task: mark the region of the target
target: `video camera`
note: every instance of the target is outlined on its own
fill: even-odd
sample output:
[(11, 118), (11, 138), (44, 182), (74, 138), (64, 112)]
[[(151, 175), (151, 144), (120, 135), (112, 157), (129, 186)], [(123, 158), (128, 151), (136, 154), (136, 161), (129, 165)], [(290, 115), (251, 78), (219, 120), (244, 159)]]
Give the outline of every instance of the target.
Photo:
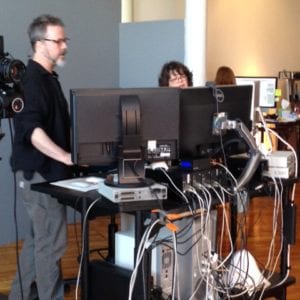
[(8, 58), (9, 54), (4, 52), (4, 43), (3, 36), (0, 36), (0, 120), (3, 118), (9, 118), (13, 117), (15, 113), (21, 112), (24, 106), (24, 103), (20, 83), (24, 74), (25, 74), (26, 68), (23, 62), (19, 60)]

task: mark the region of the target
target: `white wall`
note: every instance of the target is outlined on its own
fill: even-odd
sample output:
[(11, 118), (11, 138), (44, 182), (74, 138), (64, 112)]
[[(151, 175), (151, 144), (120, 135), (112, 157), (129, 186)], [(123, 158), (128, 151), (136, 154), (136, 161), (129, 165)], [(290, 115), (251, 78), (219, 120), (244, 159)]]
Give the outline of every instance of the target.
[(300, 1), (296, 0), (253, 0), (249, 1), (243, 0), (208, 0), (207, 31), (207, 73), (208, 79), (213, 79), (218, 66), (223, 65), (228, 65), (232, 67), (237, 75), (278, 75), (278, 72), (284, 69), (294, 71), (300, 70), (300, 28), (299, 24), (300, 8)]
[[(299, 19), (300, 13), (300, 0), (207, 0), (206, 65), (206, 75), (208, 80), (213, 80), (217, 69), (221, 65), (228, 65), (232, 67), (237, 75), (265, 76), (274, 75), (278, 75), (278, 72), (284, 69), (292, 71), (300, 71), (300, 43), (299, 39), (300, 33)], [(129, 1), (133, 4), (134, 19), (140, 21), (151, 20), (184, 18), (185, 5), (188, 0), (177, 1), (173, 0), (122, 0)]]
[(144, 21), (164, 20), (177, 19), (184, 19), (185, 9), (185, 0), (132, 0), (133, 17), (133, 21), (137, 22)]

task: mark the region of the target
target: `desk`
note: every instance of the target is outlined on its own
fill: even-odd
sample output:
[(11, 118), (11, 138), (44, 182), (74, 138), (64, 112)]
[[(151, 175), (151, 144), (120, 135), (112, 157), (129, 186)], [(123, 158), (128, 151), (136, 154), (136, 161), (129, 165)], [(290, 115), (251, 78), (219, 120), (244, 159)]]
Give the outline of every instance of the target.
[[(300, 120), (292, 121), (283, 121), (271, 120), (267, 119), (266, 122), (269, 128), (270, 128), (277, 132), (279, 135), (281, 137), (291, 145), (295, 150), (297, 154), (299, 160), (300, 154), (299, 155), (300, 149)], [(286, 145), (279, 140), (277, 143), (277, 139), (275, 139), (274, 151), (275, 150), (287, 150), (287, 149)], [(272, 142), (274, 143), (274, 139)]]
[[(82, 224), (88, 208), (96, 199), (100, 199), (93, 207), (89, 215), (89, 219), (99, 216), (105, 216), (115, 214), (122, 212), (135, 212), (135, 242), (137, 247), (138, 245), (143, 233), (143, 219), (144, 221), (143, 213), (151, 210), (155, 208), (160, 208), (161, 202), (157, 200), (134, 201), (130, 202), (114, 203), (101, 196), (96, 190), (90, 191), (85, 193), (60, 187), (52, 185), (48, 182), (33, 184), (30, 188), (35, 191), (48, 194), (56, 198), (64, 205), (69, 206), (81, 213), (81, 218)], [(82, 256), (81, 299), (84, 300), (88, 300), (88, 282), (89, 284), (88, 275), (89, 253), (88, 222), (87, 223), (87, 227), (83, 229), (84, 249)], [(148, 276), (149, 281), (145, 290), (150, 292), (150, 276)], [(149, 295), (144, 298), (149, 300)]]
[[(49, 194), (58, 199), (62, 204), (70, 206), (80, 212), (83, 219), (90, 204), (96, 199), (100, 198), (100, 201), (95, 204), (89, 215), (92, 218), (98, 216), (103, 216), (121, 212), (135, 212), (135, 229), (136, 227), (135, 238), (136, 244), (138, 244), (143, 233), (143, 212), (146, 212), (154, 208), (160, 207), (160, 203), (156, 200), (132, 202), (125, 202), (117, 204), (110, 201), (100, 196), (97, 191), (93, 191), (84, 193), (55, 186), (48, 183), (40, 183), (32, 185), (32, 190)], [(278, 274), (276, 278), (272, 278), (272, 283), (277, 283), (286, 275), (287, 269), (287, 263), (286, 256), (288, 244), (293, 244), (294, 240), (294, 235), (289, 235), (294, 225), (290, 221), (283, 227), (284, 241), (284, 247), (281, 258), (281, 274)], [(88, 299), (88, 286), (89, 282), (88, 277), (89, 250), (87, 228), (85, 228), (84, 235), (84, 251), (82, 254), (83, 258), (81, 284), (82, 299)], [(273, 296), (282, 300), (286, 299), (286, 287), (296, 282), (295, 278), (289, 277), (287, 281), (282, 285), (278, 287), (273, 285), (266, 290), (262, 299), (268, 296)], [(283, 209), (287, 214), (285, 218), (286, 220), (290, 220), (289, 215), (290, 211), (289, 206), (290, 188), (293, 181), (285, 181), (284, 187), (285, 186), (283, 198)], [(148, 280), (145, 290), (150, 293), (150, 283)], [(258, 299), (260, 295), (259, 291), (258, 293), (250, 299)], [(231, 213), (235, 215), (236, 208), (233, 204)], [(149, 294), (144, 297), (136, 299), (150, 299)], [(236, 222), (233, 218), (233, 225), (236, 226)]]

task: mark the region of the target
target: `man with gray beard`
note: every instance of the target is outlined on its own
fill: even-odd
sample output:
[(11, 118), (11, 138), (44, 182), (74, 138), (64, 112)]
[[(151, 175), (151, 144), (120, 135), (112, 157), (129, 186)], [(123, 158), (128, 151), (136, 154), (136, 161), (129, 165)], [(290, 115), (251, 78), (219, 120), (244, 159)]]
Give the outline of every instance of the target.
[(19, 261), (19, 269), (14, 280), (9, 298), (14, 300), (43, 299), (51, 300), (64, 298), (64, 291), (60, 263), (67, 244), (67, 231), (66, 208), (55, 199), (46, 194), (35, 192), (30, 189), (31, 184), (39, 182), (60, 180), (70, 177), (72, 164), (70, 150), (70, 122), (67, 102), (62, 92), (57, 73), (53, 70), (57, 66), (63, 66), (67, 48), (67, 40), (63, 23), (59, 18), (49, 15), (42, 15), (33, 20), (28, 29), (29, 38), (33, 51), (32, 57), (28, 62), (25, 76), (22, 82), (24, 94), (24, 110), (14, 117), (14, 128), (15, 132), (11, 162), (12, 169), (16, 175), (16, 181), (30, 220), (30, 229), (25, 239)]

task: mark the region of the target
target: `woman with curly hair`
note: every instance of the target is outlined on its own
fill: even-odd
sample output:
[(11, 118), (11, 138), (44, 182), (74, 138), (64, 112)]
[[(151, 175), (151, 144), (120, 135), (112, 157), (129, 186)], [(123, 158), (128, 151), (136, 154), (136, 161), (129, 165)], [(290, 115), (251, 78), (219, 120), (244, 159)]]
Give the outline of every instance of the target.
[(171, 61), (169, 62), (164, 64), (161, 70), (158, 82), (160, 87), (177, 87), (184, 88), (188, 87), (193, 86), (193, 76), (191, 71), (183, 64), (177, 61)]

